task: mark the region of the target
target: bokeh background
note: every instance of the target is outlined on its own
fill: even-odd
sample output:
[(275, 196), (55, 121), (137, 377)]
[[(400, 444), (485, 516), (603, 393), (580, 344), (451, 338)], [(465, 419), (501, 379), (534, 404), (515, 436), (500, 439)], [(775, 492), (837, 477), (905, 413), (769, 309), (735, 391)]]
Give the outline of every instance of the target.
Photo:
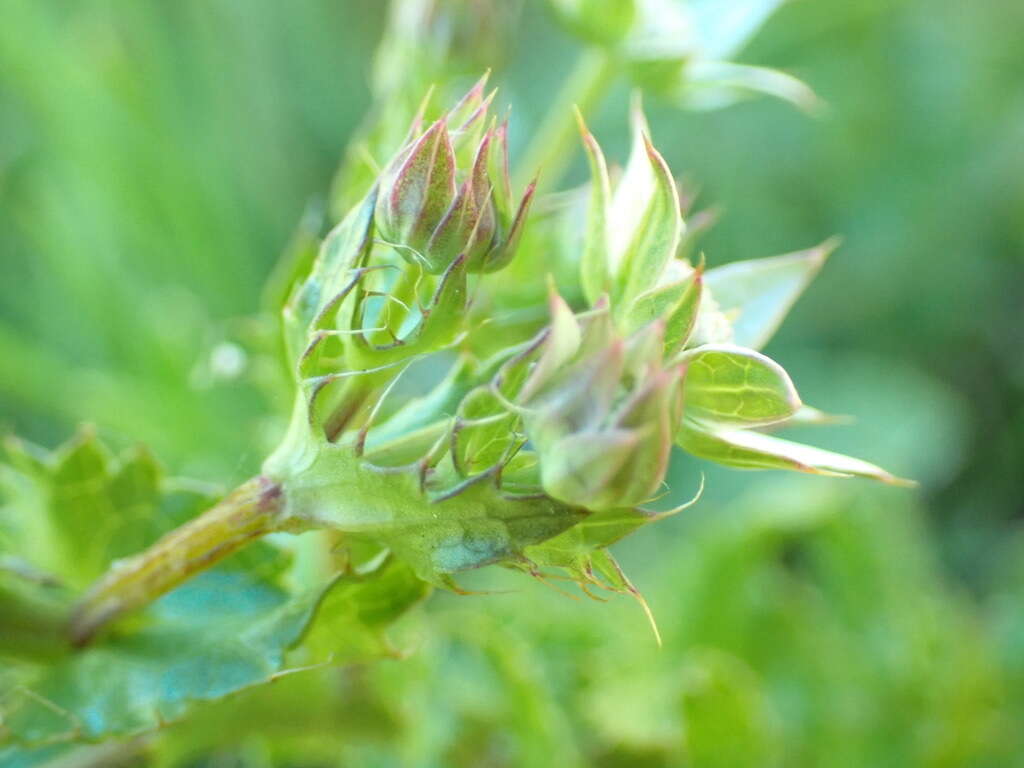
[[(681, 460), (672, 470), (673, 489), (685, 498), (706, 471), (708, 491), (699, 506), (620, 545), (616, 553), (653, 608), (666, 642), (659, 651), (639, 608), (625, 598), (602, 604), (568, 598), (519, 579), (508, 593), (474, 597), (435, 596), (403, 629), (419, 648), (406, 660), (293, 677), (264, 691), (235, 698), (162, 735), (154, 754), (167, 765), (1006, 766), (1024, 764), (1019, 724), (1024, 712), (1024, 65), (1024, 5), (1017, 0), (797, 0), (777, 11), (743, 51), (740, 60), (784, 69), (808, 82), (827, 106), (811, 117), (778, 100), (756, 99), (711, 112), (686, 111), (652, 97), (647, 103), (654, 138), (670, 165), (700, 188), (699, 206), (720, 206), (724, 215), (700, 244), (712, 265), (806, 248), (838, 233), (844, 242), (766, 351), (787, 366), (807, 403), (856, 418), (854, 425), (817, 428), (814, 443), (859, 455), (922, 483), (916, 492), (772, 473), (735, 473)], [(46, 2), (13, 0), (0, 2), (0, 428), (52, 446), (88, 420), (116, 444), (147, 443), (173, 472), (227, 485), (253, 473), (276, 434), (288, 399), (271, 364), (253, 351), (265, 342), (263, 285), (305, 212), (325, 207), (338, 161), (370, 104), (371, 59), (386, 22), (386, 4), (371, 0), (226, 0)], [(487, 65), (513, 111), (513, 156), (541, 121), (581, 49), (540, 0), (528, 0), (503, 18), (462, 66), (466, 85)], [(628, 86), (622, 81), (605, 97), (590, 123), (610, 157), (626, 157)], [(567, 178), (585, 180), (581, 156)]]

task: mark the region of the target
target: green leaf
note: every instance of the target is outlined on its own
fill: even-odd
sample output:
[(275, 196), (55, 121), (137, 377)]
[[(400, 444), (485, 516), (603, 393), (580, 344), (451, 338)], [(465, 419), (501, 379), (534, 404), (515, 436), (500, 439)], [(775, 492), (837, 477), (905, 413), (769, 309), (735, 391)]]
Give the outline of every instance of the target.
[(591, 182), (581, 262), (581, 283), (587, 301), (592, 305), (609, 289), (609, 258), (608, 209), (611, 199), (610, 183), (605, 159), (598, 143), (586, 127), (581, 113), (577, 111), (577, 118), (591, 173)]
[(459, 411), (452, 429), (452, 456), (460, 475), (471, 476), (487, 470), (499, 464), (508, 453), (511, 446), (520, 439), (514, 428), (518, 416), (509, 412), (488, 386), (483, 386), (468, 394), (459, 406)]
[(666, 317), (681, 301), (691, 279), (685, 278), (680, 280), (657, 286), (637, 296), (631, 303), (623, 315), (622, 330), (624, 334), (632, 333), (654, 321)]
[(664, 346), (666, 357), (672, 356), (681, 349), (689, 342), (697, 323), (703, 294), (703, 265), (699, 265), (689, 278), (686, 288), (680, 300), (669, 317), (666, 325)]
[(639, 97), (634, 97), (630, 111), (631, 149), (625, 168), (615, 187), (607, 213), (607, 230), (609, 254), (609, 268), (614, 278), (621, 273), (622, 258), (642, 221), (655, 190), (654, 172), (646, 150), (645, 136), (651, 134)]
[(661, 518), (661, 515), (634, 508), (619, 508), (594, 513), (571, 528), (547, 541), (526, 548), (523, 552), (529, 561), (540, 567), (555, 567), (565, 569), (575, 578), (584, 580), (594, 551), (608, 547), (645, 525)]
[(637, 226), (630, 231), (631, 239), (621, 257), (615, 288), (622, 307), (628, 307), (636, 297), (649, 290), (657, 284), (666, 266), (676, 253), (683, 230), (683, 223), (680, 213), (678, 195), (670, 170), (662, 157), (654, 148), (646, 135), (642, 135), (647, 160), (650, 165), (653, 187), (644, 211)]
[[(166, 479), (150, 453), (138, 448), (118, 460), (87, 430), (49, 456), (9, 441), (12, 465), (2, 466), (6, 550), (0, 553), (0, 644), (3, 655), (48, 662), (31, 666), (15, 662), (5, 666), (18, 673), (11, 685), (4, 674), (0, 694), (0, 751), (12, 743), (42, 745), (141, 733), (183, 716), (198, 701), (209, 701), (269, 680), (284, 668), (286, 649), (301, 637), (320, 598), (322, 587), (290, 594), (276, 583), (291, 559), (270, 544), (256, 543), (158, 600), (138, 619), (83, 650), (72, 650), (66, 634), (74, 594), (60, 583), (74, 585), (109, 566), (109, 561), (152, 543), (161, 534), (195, 516), (214, 499), (202, 489)], [(76, 543), (83, 557), (77, 560), (67, 548)]]
[(892, 485), (913, 486), (913, 482), (899, 478), (871, 463), (822, 449), (804, 445), (755, 431), (739, 429), (725, 429), (689, 423), (679, 431), (677, 442), (686, 451), (696, 456), (729, 466), (747, 469), (784, 469), (823, 475), (847, 477), (856, 476), (873, 479)]
[(696, 61), (687, 66), (677, 98), (682, 105), (692, 109), (710, 110), (722, 108), (752, 96), (763, 95), (773, 96), (788, 102), (809, 113), (821, 109), (820, 101), (811, 88), (797, 78), (780, 70), (722, 61)]
[(393, 647), (387, 635), (387, 629), (412, 607), (426, 598), (431, 590), (430, 585), (417, 577), (411, 567), (390, 557), (385, 562), (368, 574), (352, 574), (341, 578), (330, 588), (317, 607), (314, 623), (303, 643), (303, 648), (311, 654), (311, 659), (302, 658), (307, 663), (328, 661), (336, 663), (396, 656), (400, 653)]
[(705, 275), (706, 285), (721, 309), (732, 317), (735, 344), (760, 350), (770, 340), (797, 299), (820, 269), (829, 255), (838, 245), (838, 241), (834, 239), (808, 250), (769, 258), (736, 262), (709, 270)]
[(14, 740), (29, 745), (86, 739), (91, 740), (145, 732), (182, 717), (195, 702), (218, 699), (246, 687), (269, 681), (284, 667), (284, 650), (300, 638), (320, 597), (320, 589), (294, 596), (242, 569), (219, 568), (204, 573), (152, 605), (147, 615), (147, 625), (134, 633), (113, 636), (42, 671), (31, 683), (9, 692), (0, 703), (3, 724)]
[(0, 655), (17, 659), (45, 661), (60, 657), (70, 649), (66, 628), (69, 595), (50, 575), (35, 571), (30, 565), (10, 555), (0, 556)]
[(209, 490), (165, 482), (161, 468), (149, 452), (138, 447), (118, 461), (90, 429), (85, 429), (52, 454), (35, 454), (21, 442), (9, 439), (6, 450), (12, 462), (23, 470), (4, 487), (11, 499), (7, 509), (13, 550), (40, 569), (53, 574), (71, 586), (84, 587), (105, 571), (108, 562), (133, 553), (191, 517), (215, 501)]
[(289, 299), (283, 311), (286, 346), (289, 363), (296, 361), (309, 342), (307, 335), (316, 320), (332, 309), (336, 311), (338, 299), (351, 279), (353, 272), (372, 245), (373, 219), (379, 190), (375, 184), (366, 195), (325, 238), (314, 261), (311, 273)]
[(60, 768), (80, 765), (87, 766), (106, 765), (120, 757), (122, 746), (118, 744), (106, 744), (91, 746), (80, 746), (69, 744), (57, 744), (34, 749), (27, 749), (19, 747), (0, 747), (0, 764), (5, 768)]
[(679, 359), (687, 368), (684, 386), (685, 417), (690, 420), (706, 421), (721, 425), (739, 425), (743, 426), (766, 425), (781, 422), (796, 413), (801, 404), (793, 383), (782, 367), (767, 357), (752, 350), (728, 345), (707, 345), (684, 353)]
[(424, 317), (420, 331), (414, 343), (416, 353), (434, 351), (445, 346), (453, 340), (462, 330), (467, 298), (467, 261), (464, 255), (456, 258), (448, 266), (441, 278), (431, 302), (429, 314)]
[(684, 278), (657, 286), (636, 297), (625, 314), (623, 324), (625, 333), (631, 333), (658, 319), (666, 320), (664, 347), (666, 355), (670, 355), (682, 348), (688, 339), (696, 323), (698, 314), (702, 289), (702, 277), (699, 269), (692, 271)]

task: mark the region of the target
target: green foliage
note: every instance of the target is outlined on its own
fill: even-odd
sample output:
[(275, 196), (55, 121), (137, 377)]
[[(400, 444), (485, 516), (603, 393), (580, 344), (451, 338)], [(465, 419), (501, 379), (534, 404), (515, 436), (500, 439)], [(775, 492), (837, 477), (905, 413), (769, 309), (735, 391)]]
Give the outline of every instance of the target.
[[(652, 550), (662, 556), (651, 563), (637, 550), (631, 559), (659, 621), (664, 643), (660, 650), (628, 604), (575, 603), (538, 585), (503, 595), (436, 596), (426, 617), (405, 630), (421, 638), (418, 651), (397, 663), (303, 672), (213, 706), (165, 731), (160, 751), (173, 766), (202, 755), (262, 755), (271, 765), (409, 764), (419, 766), (475, 766), (483, 758), (498, 766), (590, 765), (653, 768), (669, 765), (859, 765), (890, 760), (899, 765), (1013, 765), (1021, 742), (1013, 719), (1007, 716), (1011, 683), (999, 658), (1019, 610), (1006, 602), (997, 623), (972, 608), (970, 599), (945, 583), (928, 553), (929, 539), (918, 510), (899, 492), (852, 493), (803, 481), (764, 488), (708, 515), (680, 521), (679, 537)], [(510, 582), (494, 573), (478, 586), (503, 590)]]
[[(1019, 388), (1013, 367), (1018, 197), (1011, 192), (1020, 122), (1013, 92), (1020, 12), (1008, 2), (966, 13), (954, 3), (798, 3), (679, 0), (625, 2), (395, 0), (385, 21), (374, 4), (341, 12), (332, 4), (214, 3), (48, 5), (14, 0), (0, 32), (0, 242), (7, 279), (0, 282), (0, 413), (20, 432), (52, 445), (83, 417), (99, 423), (105, 442), (86, 430), (52, 454), (11, 439), (0, 467), (0, 766), (26, 766), (597, 765), (1014, 765), (1022, 745), (1013, 726), (1024, 710), (1018, 525)], [(178, 471), (233, 484), (255, 471), (284, 428), (292, 386), (297, 390), (288, 437), (265, 468), (288, 486), (289, 508), (272, 511), (281, 527), (324, 529), (252, 544), (77, 649), (69, 646), (69, 620), (90, 582), (218, 501), (209, 486), (168, 477), (146, 449), (122, 447), (139, 437)], [(502, 95), (474, 90), (447, 120), (456, 186), (434, 201), (428, 235), (382, 237), (375, 180), (392, 159), (489, 67)], [(897, 491), (756, 479), (696, 462), (900, 481), (875, 465), (771, 434), (780, 426), (827, 446), (874, 457), (923, 481), (925, 510)], [(587, 128), (581, 132), (593, 183), (536, 199), (521, 219), (513, 198), (539, 170), (545, 192), (575, 177), (574, 101), (609, 150), (608, 162)], [(761, 92), (816, 109), (811, 89), (776, 67), (799, 73), (830, 101), (827, 121), (809, 122), (769, 103), (698, 116), (673, 109), (721, 107)], [(726, 261), (815, 241), (835, 230), (848, 242), (781, 334), (779, 326), (835, 245), (751, 261)], [(658, 145), (638, 108), (626, 171), (619, 168), (626, 81), (645, 90)], [(459, 135), (466, 107), (508, 95), (516, 114)], [(694, 209), (695, 187), (665, 171), (690, 171), (731, 213), (708, 235), (714, 211)], [(599, 601), (621, 592), (657, 616), (661, 651), (631, 601), (568, 602), (574, 584)], [(776, 360), (784, 362), (809, 400), (858, 417), (856, 429), (803, 404)], [(696, 484), (705, 470), (709, 487), (696, 511), (663, 520)], [(382, 22), (365, 118), (362, 70)], [(385, 247), (407, 236), (435, 262), (422, 272), (412, 251)], [(682, 428), (662, 429), (676, 404), (671, 381), (680, 379)], [(258, 301), (258, 288), (290, 231), (296, 234)], [(417, 612), (432, 583), (491, 596), (439, 594)], [(552, 81), (580, 57), (551, 108)], [(324, 194), (339, 151), (343, 158), (326, 204), (306, 197)], [(944, 570), (951, 561), (969, 576), (970, 592)], [(519, 159), (510, 184), (499, 145)], [(494, 562), (520, 573), (464, 570)]]
[[(273, 545), (257, 543), (156, 602), (139, 623), (83, 650), (71, 649), (65, 632), (75, 589), (99, 575), (110, 559), (133, 553), (210, 505), (216, 499), (207, 489), (168, 478), (147, 452), (136, 450), (116, 459), (91, 431), (85, 431), (50, 455), (14, 440), (8, 442), (8, 463), (3, 465), (2, 559), (6, 567), (0, 572), (0, 652), (11, 665), (0, 696), (0, 719), (4, 741), (27, 745), (90, 741), (145, 732), (183, 717), (197, 702), (214, 700), (274, 678), (289, 668), (286, 651), (306, 661), (333, 658), (372, 658), (395, 653), (383, 632), (389, 621), (425, 596), (423, 583), (392, 563), (370, 563), (359, 572), (324, 581), (318, 586), (286, 587), (292, 557)], [(306, 645), (298, 648), (314, 615), (320, 618)], [(40, 612), (53, 637), (38, 633)], [(343, 624), (344, 633), (330, 633)]]

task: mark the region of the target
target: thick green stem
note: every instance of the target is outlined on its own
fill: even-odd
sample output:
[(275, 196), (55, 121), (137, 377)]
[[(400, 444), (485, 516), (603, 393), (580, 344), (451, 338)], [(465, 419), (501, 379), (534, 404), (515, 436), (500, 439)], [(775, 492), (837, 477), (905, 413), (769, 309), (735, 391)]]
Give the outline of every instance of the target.
[(586, 117), (597, 108), (615, 77), (617, 70), (616, 60), (605, 50), (594, 48), (582, 52), (575, 67), (547, 112), (546, 117), (527, 149), (524, 160), (517, 165), (525, 176), (516, 179), (518, 188), (522, 188), (539, 173), (538, 187), (541, 192), (555, 188), (565, 172), (573, 155), (572, 149), (578, 140), (578, 131), (573, 111), (575, 105)]
[(146, 551), (127, 559), (115, 562), (110, 569), (89, 591), (78, 604), (71, 620), (70, 638), (77, 647), (86, 644), (104, 627), (119, 617), (147, 605), (183, 582), (259, 538), (281, 528), (283, 497), (280, 486), (262, 475), (242, 485), (205, 513), (183, 526), (165, 535)]

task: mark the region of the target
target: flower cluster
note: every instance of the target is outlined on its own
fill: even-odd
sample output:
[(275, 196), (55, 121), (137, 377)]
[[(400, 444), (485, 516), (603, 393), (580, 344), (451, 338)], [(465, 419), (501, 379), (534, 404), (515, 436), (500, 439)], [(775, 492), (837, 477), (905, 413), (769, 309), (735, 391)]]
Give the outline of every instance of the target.
[(637, 594), (606, 549), (620, 537), (662, 516), (647, 507), (663, 493), (673, 449), (739, 469), (782, 469), (901, 482), (874, 464), (781, 439), (766, 430), (823, 420), (823, 413), (803, 405), (785, 369), (759, 351), (834, 246), (707, 269), (686, 259), (693, 247), (675, 179), (652, 143), (639, 104), (633, 108), (633, 150), (621, 174), (611, 174), (596, 139), (579, 123), (593, 178), (587, 186), (530, 214), (531, 186), (513, 207), (504, 126), (486, 117), (492, 99), (481, 81), (451, 110), (426, 123), (426, 102), (407, 139), (380, 177), (325, 240), (283, 307), (286, 345), (296, 380), (296, 400), (288, 433), (251, 484), (99, 580), (75, 614), (75, 638), (83, 643), (111, 619), (146, 603), (208, 564), (268, 532), (325, 528), (377, 555), (391, 553), (423, 581), (454, 588), (452, 573), (497, 562), (538, 575), (557, 567), (582, 584)]

